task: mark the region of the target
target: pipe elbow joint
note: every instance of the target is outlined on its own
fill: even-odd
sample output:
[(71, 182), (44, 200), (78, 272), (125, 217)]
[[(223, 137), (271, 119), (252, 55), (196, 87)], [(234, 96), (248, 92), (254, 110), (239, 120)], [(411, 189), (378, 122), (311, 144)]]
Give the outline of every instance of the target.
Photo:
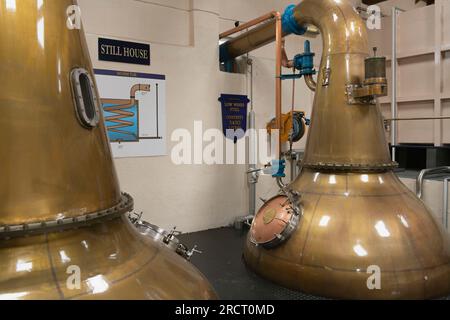
[(297, 21), (294, 16), (294, 12), (296, 7), (295, 5), (289, 5), (286, 9), (282, 17), (282, 23), (283, 33), (287, 35), (290, 34), (302, 35), (306, 33), (307, 29), (303, 26), (299, 25)]

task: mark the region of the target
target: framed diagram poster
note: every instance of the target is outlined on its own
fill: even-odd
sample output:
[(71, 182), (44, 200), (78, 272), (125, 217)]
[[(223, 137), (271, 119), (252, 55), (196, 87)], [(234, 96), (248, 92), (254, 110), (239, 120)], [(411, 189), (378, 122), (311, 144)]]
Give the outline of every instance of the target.
[(165, 98), (166, 92), (164, 75), (159, 75), (98, 69), (97, 69), (95, 69), (96, 78), (102, 105), (107, 131), (112, 147), (113, 154), (115, 158), (158, 156), (166, 155), (166, 117)]

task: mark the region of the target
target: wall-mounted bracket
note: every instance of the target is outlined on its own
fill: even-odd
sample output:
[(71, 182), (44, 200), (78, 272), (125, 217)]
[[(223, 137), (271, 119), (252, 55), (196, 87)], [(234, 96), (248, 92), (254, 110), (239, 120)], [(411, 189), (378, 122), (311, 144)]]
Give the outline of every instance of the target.
[(331, 68), (323, 68), (323, 77), (322, 86), (326, 87), (327, 86), (330, 84), (331, 72)]

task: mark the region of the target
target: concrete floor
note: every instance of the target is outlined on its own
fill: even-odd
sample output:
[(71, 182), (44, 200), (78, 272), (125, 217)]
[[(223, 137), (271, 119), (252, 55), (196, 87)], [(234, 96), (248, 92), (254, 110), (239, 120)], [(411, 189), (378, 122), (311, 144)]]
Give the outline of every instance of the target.
[[(180, 240), (189, 247), (197, 246), (204, 253), (194, 255), (191, 261), (210, 281), (221, 299), (226, 300), (321, 300), (324, 299), (294, 291), (278, 286), (259, 277), (246, 268), (242, 258), (242, 253), (247, 231), (241, 231), (230, 228), (223, 228), (183, 235), (179, 236)], [(450, 296), (442, 299), (443, 300), (450, 300)]]

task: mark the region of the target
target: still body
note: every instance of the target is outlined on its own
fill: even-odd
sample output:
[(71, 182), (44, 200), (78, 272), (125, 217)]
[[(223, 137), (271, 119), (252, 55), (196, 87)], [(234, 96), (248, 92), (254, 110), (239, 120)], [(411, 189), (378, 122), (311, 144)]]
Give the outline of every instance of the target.
[(101, 52), (101, 54), (108, 55), (123, 57), (133, 58), (148, 59), (149, 55), (149, 51), (145, 49), (131, 48), (118, 46), (114, 45), (102, 44), (100, 48)]

